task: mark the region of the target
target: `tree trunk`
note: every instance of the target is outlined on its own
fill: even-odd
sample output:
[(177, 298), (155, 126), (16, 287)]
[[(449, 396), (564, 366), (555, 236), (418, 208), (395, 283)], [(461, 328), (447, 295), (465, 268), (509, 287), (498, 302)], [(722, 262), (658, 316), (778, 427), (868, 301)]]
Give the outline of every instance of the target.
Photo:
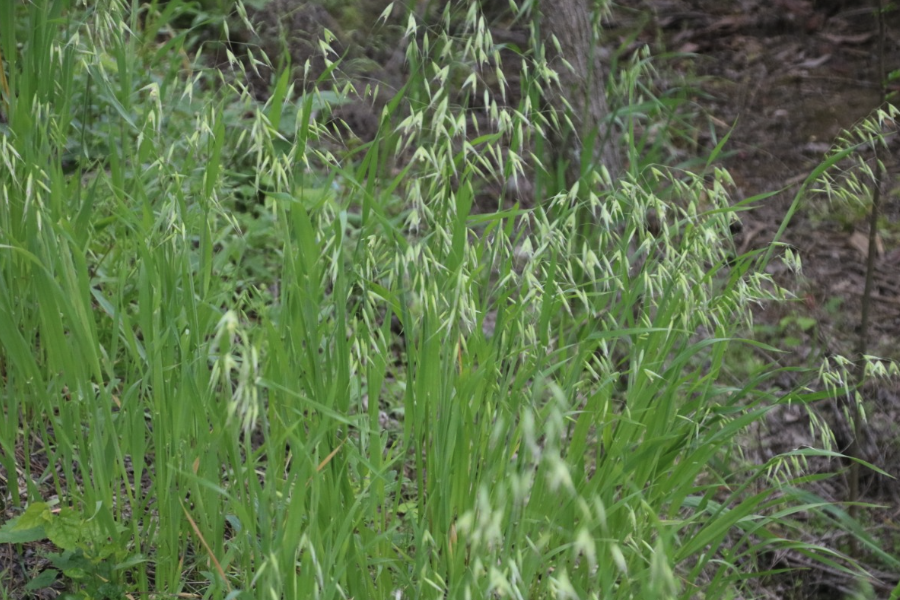
[[(567, 114), (573, 126), (573, 131), (561, 122), (560, 139), (554, 140), (556, 158), (568, 160), (567, 183), (572, 184), (578, 178), (584, 147), (589, 144), (594, 169), (604, 164), (614, 181), (622, 172), (622, 163), (614, 126), (609, 120), (609, 111), (606, 95), (606, 76), (598, 60), (589, 0), (542, 0), (540, 4), (541, 12), (541, 36), (544, 41), (551, 67), (558, 73), (560, 85), (552, 102), (560, 115)], [(570, 109), (565, 107), (564, 99), (568, 101)]]

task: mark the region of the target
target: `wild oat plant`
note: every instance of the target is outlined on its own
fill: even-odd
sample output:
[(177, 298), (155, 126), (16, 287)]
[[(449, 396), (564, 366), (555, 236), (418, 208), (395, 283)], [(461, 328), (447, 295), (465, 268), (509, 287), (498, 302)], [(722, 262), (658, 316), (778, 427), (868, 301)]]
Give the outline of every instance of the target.
[[(283, 67), (264, 103), (245, 84), (265, 60), (244, 60), (226, 49), (228, 68), (206, 69), (203, 16), (193, 4), (35, 0), (0, 3), (0, 49), (4, 63), (0, 133), (0, 459), (5, 520), (0, 541), (44, 553), (44, 560), (22, 563), (32, 581), (24, 591), (11, 571), (2, 575), (7, 599), (52, 585), (76, 598), (717, 598), (750, 594), (747, 582), (765, 573), (761, 551), (787, 547), (842, 567), (839, 554), (796, 541), (794, 514), (825, 512), (819, 500), (801, 491), (794, 463), (815, 452), (806, 448), (759, 466), (740, 461), (736, 437), (774, 405), (824, 397), (801, 389), (775, 392), (768, 383), (779, 368), (729, 378), (725, 356), (750, 318), (750, 304), (784, 296), (764, 272), (769, 254), (735, 255), (728, 227), (760, 198), (731, 203), (729, 174), (711, 167), (682, 171), (642, 161), (638, 140), (658, 106), (640, 81), (651, 63), (645, 55), (625, 65), (614, 84), (630, 102), (616, 113), (631, 169), (617, 182), (587, 160), (576, 183), (562, 186), (542, 141), (566, 120), (542, 100), (556, 79), (539, 48), (522, 53), (513, 90), (478, 4), (449, 5), (442, 18), (426, 26), (410, 14), (402, 31), (409, 81), (384, 105), (375, 139), (348, 150), (328, 124), (331, 108), (367, 92), (346, 84), (338, 58), (323, 44), (328, 70), (318, 82), (294, 80), (304, 66)], [(541, 195), (525, 206), (492, 191), (527, 179)]]

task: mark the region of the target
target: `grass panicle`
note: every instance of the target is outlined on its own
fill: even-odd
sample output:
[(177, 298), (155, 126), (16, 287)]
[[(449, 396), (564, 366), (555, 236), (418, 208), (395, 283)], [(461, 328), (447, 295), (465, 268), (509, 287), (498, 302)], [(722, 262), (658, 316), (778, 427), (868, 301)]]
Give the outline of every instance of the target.
[[(0, 528), (2, 541), (50, 540), (57, 546), (52, 577), (83, 598), (188, 594), (214, 598), (688, 598), (734, 595), (762, 570), (761, 551), (787, 547), (838, 565), (844, 557), (796, 540), (800, 510), (846, 523), (846, 515), (805, 492), (794, 462), (809, 455), (801, 449), (756, 467), (740, 460), (735, 440), (774, 406), (823, 398), (807, 389), (776, 390), (774, 365), (739, 380), (730, 377), (726, 351), (742, 343), (752, 304), (785, 297), (764, 270), (770, 254), (735, 255), (728, 227), (747, 206), (731, 202), (726, 171), (666, 167), (659, 163), (665, 131), (674, 103), (654, 97), (642, 78), (652, 76), (649, 56), (624, 64), (613, 88), (624, 101), (614, 117), (624, 127), (631, 171), (619, 182), (586, 163), (575, 186), (567, 187), (542, 140), (565, 121), (541, 100), (556, 79), (540, 48), (520, 50), (520, 65), (506, 65), (476, 2), (431, 24), (409, 12), (402, 32), (409, 80), (385, 103), (374, 140), (347, 149), (329, 116), (356, 95), (335, 54), (322, 46), (329, 66), (318, 82), (292, 83), (290, 65), (277, 73), (269, 100), (259, 101), (248, 83), (258, 66), (230, 53), (228, 68), (210, 71), (199, 59), (213, 44), (197, 45), (204, 12), (180, 1), (140, 3), (0, 2), (0, 42), (10, 93), (3, 93), (0, 139), (0, 400), (0, 460), (16, 520)], [(531, 181), (538, 199), (524, 205), (494, 191), (512, 181)]]

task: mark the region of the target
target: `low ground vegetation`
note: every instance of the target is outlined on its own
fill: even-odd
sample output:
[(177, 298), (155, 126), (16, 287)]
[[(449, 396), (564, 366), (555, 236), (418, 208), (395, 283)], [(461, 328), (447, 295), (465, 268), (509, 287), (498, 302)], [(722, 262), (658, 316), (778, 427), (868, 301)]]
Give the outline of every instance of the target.
[[(391, 5), (372, 20), (349, 14), (402, 54), (402, 82), (366, 85), (365, 63), (322, 28), (311, 65), (252, 45), (252, 6), (226, 15), (212, 3), (82, 4), (60, 0), (0, 3), (2, 203), (0, 209), (0, 499), (3, 503), (1, 599), (65, 593), (74, 598), (164, 597), (243, 598), (711, 598), (760, 596), (760, 582), (791, 552), (855, 579), (859, 594), (874, 593), (865, 564), (896, 571), (899, 562), (844, 510), (810, 492), (807, 461), (839, 458), (824, 423), (815, 430), (818, 446), (788, 449), (757, 464), (742, 454), (739, 442), (775, 409), (814, 411), (819, 401), (853, 396), (847, 365), (840, 357), (806, 369), (740, 360), (742, 347), (778, 351), (748, 337), (753, 305), (790, 297), (768, 272), (772, 264), (800, 267), (789, 247), (742, 250), (732, 239), (740, 215), (766, 198), (731, 199), (732, 179), (716, 162), (728, 139), (717, 140), (709, 156), (679, 164), (671, 160), (685, 141), (678, 94), (654, 89), (655, 63), (645, 52), (617, 56), (610, 88), (628, 171), (616, 180), (586, 157), (574, 183), (546, 140), (567, 122), (545, 99), (557, 80), (525, 13), (499, 16), (523, 22), (524, 44), (496, 42), (478, 3), (447, 3), (435, 16)], [(816, 543), (806, 535), (808, 524), (847, 531), (862, 554)], [(853, 150), (838, 148), (810, 175), (795, 200)], [(240, 27), (247, 47), (221, 41)]]

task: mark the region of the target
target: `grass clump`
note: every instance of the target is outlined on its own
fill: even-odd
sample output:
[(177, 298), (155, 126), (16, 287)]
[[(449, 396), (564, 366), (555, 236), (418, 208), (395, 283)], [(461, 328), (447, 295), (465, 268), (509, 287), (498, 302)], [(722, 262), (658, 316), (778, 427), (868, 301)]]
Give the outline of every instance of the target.
[[(233, 57), (231, 72), (205, 71), (186, 54), (192, 33), (172, 25), (190, 8), (180, 2), (83, 6), (62, 0), (1, 4), (0, 41), (8, 82), (2, 104), (0, 238), (0, 454), (10, 520), (0, 531), (4, 543), (53, 542), (40, 585), (61, 585), (78, 598), (189, 594), (219, 598), (552, 598), (683, 598), (735, 594), (763, 567), (758, 561), (762, 548), (791, 547), (816, 556), (822, 550), (791, 540), (791, 515), (820, 507), (795, 491), (791, 467), (807, 450), (744, 469), (732, 463), (736, 436), (776, 404), (816, 399), (803, 391), (767, 392), (772, 369), (726, 384), (724, 357), (749, 317), (748, 304), (779, 296), (760, 255), (735, 256), (728, 225), (745, 205), (730, 205), (727, 172), (714, 170), (698, 175), (643, 163), (632, 149), (630, 175), (615, 183), (588, 165), (575, 186), (561, 189), (539, 143), (554, 124), (537, 100), (554, 78), (539, 52), (523, 54), (517, 104), (503, 103), (483, 81), (504, 86), (503, 67), (475, 3), (461, 27), (424, 26), (410, 15), (404, 38), (410, 80), (385, 106), (375, 140), (341, 151), (324, 114), (347, 99), (326, 49), (326, 75), (306, 92), (282, 75), (267, 102), (258, 101), (242, 83), (245, 66)], [(547, 195), (531, 206), (485, 200), (489, 182), (531, 178)], [(637, 61), (622, 81), (636, 81), (642, 64)], [(632, 82), (633, 102), (646, 100)]]

